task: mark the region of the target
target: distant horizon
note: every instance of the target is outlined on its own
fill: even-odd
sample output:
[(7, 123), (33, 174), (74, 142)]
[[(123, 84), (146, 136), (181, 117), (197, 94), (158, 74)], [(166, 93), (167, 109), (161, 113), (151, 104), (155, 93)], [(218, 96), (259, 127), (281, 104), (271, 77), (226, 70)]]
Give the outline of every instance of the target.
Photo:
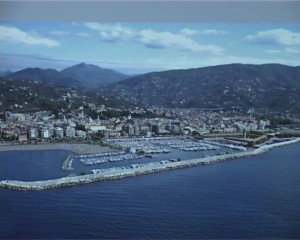
[(235, 63), (252, 64), (259, 64), (276, 63), (291, 66), (297, 66), (300, 62), (300, 20), (299, 16), (300, 2), (296, 1), (265, 1), (240, 0), (236, 1), (227, 0), (205, 1), (201, 0), (185, 1), (161, 1), (157, 0), (143, 1), (129, 1), (125, 0), (109, 1), (39, 1), (0, 1), (0, 71), (10, 70), (15, 71), (30, 67), (50, 68), (59, 70), (83, 62), (93, 64), (127, 74), (140, 74), (149, 72), (176, 69), (187, 69)]
[(297, 66), (300, 62), (300, 23), (294, 23), (184, 23), (136, 23), (116, 22), (110, 23), (104, 22), (39, 22), (1, 21), (0, 26), (0, 55), (1, 59), (0, 66), (0, 71), (16, 71), (31, 67), (48, 68), (60, 70), (78, 63), (84, 62), (130, 75), (158, 71), (177, 69), (187, 69), (236, 63), (249, 64), (259, 64), (276, 63), (291, 66)]
[(13, 73), (25, 70), (26, 69), (36, 69), (36, 68), (44, 70), (55, 70), (60, 72), (61, 71), (67, 68), (68, 68), (82, 64), (91, 65), (104, 69), (112, 70), (129, 76), (140, 75), (149, 73), (154, 72), (159, 72), (177, 70), (185, 70), (203, 68), (209, 67), (213, 67), (231, 65), (241, 64), (242, 65), (258, 65), (256, 66), (265, 65), (281, 65), (291, 67), (300, 67), (300, 65), (295, 65), (295, 66), (284, 64), (272, 62), (268, 63), (257, 64), (247, 63), (241, 63), (235, 62), (223, 64), (212, 65), (208, 66), (204, 66), (188, 68), (177, 68), (165, 70), (155, 70), (147, 72), (139, 73), (130, 73), (130, 74), (111, 68), (102, 67), (102, 66), (97, 64), (86, 62), (74, 62), (74, 64), (73, 65), (69, 65), (65, 67), (61, 68), (54, 68), (34, 66), (22, 68), (18, 70), (13, 71), (9, 69), (5, 70), (0, 70), (0, 72), (4, 73), (5, 72), (9, 72)]

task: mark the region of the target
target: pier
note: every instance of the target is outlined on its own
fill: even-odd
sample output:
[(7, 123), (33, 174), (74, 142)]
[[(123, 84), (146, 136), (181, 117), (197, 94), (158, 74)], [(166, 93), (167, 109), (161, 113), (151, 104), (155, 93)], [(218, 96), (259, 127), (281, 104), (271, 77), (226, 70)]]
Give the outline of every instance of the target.
[(73, 160), (73, 156), (71, 155), (69, 155), (64, 161), (62, 165), (62, 170), (67, 171), (73, 170), (72, 166)]
[(100, 181), (118, 179), (135, 176), (154, 173), (164, 171), (195, 166), (211, 164), (226, 161), (232, 159), (241, 158), (260, 154), (265, 152), (273, 148), (293, 143), (299, 142), (300, 138), (290, 140), (276, 143), (268, 145), (265, 145), (253, 150), (249, 150), (235, 153), (220, 155), (181, 161), (171, 162), (166, 161), (161, 164), (147, 165), (134, 168), (118, 169), (118, 171), (100, 172), (101, 173), (90, 174), (81, 176), (67, 177), (62, 178), (58, 179), (39, 181), (33, 181), (29, 182), (12, 180), (4, 180), (0, 181), (0, 187), (10, 189), (28, 191), (33, 191), (51, 189), (55, 188), (66, 187), (90, 183)]

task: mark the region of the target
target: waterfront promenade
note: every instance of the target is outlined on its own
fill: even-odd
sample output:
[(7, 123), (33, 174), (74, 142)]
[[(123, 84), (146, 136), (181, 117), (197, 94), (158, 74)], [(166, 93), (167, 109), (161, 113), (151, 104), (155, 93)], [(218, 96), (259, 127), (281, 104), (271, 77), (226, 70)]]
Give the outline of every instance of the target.
[(138, 168), (131, 169), (127, 169), (119, 170), (114, 172), (83, 175), (83, 176), (66, 177), (58, 179), (39, 181), (33, 181), (29, 182), (10, 180), (4, 180), (0, 181), (0, 187), (5, 188), (17, 190), (42, 190), (55, 188), (72, 186), (77, 185), (106, 180), (118, 179), (140, 175), (153, 173), (170, 170), (189, 167), (200, 165), (206, 165), (224, 161), (231, 159), (237, 158), (241, 158), (255, 155), (263, 153), (273, 148), (293, 143), (299, 142), (300, 138), (296, 138), (289, 140), (285, 141), (262, 146), (257, 149), (234, 153), (222, 155), (218, 155), (207, 157), (167, 163), (148, 167), (147, 166)]

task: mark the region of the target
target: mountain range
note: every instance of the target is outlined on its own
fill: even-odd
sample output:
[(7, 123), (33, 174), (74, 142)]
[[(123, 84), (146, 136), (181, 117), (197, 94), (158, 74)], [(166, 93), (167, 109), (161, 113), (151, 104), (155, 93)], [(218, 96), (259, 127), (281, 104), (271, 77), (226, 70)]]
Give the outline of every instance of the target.
[(30, 68), (10, 74), (5, 78), (12, 79), (27, 79), (49, 84), (66, 86), (89, 91), (98, 91), (98, 95), (110, 98), (117, 98), (122, 101), (129, 102), (138, 106), (150, 106), (178, 108), (224, 108), (225, 110), (246, 111), (251, 108), (260, 109), (263, 111), (279, 111), (287, 113), (300, 113), (300, 67), (294, 67), (278, 64), (265, 64), (261, 65), (245, 64), (231, 64), (191, 69), (172, 70), (159, 72), (155, 72), (134, 76), (128, 76), (109, 69), (104, 69), (94, 65), (82, 63), (60, 71), (49, 69)]
[(154, 72), (130, 78), (109, 86), (105, 92), (138, 105), (168, 107), (184, 107), (188, 108), (195, 107), (205, 108), (216, 107), (221, 107), (228, 110), (244, 110), (252, 108), (270, 110), (283, 111), (287, 110), (300, 112), (300, 67), (293, 67), (277, 64), (265, 64), (261, 65), (243, 64), (229, 64), (216, 66), (182, 70), (174, 70), (159, 72)]
[(123, 80), (129, 77), (126, 75), (110, 69), (101, 68), (95, 65), (90, 64), (81, 63), (59, 71), (53, 69), (28, 68), (6, 75), (7, 78), (19, 80), (22, 79), (38, 81), (44, 83), (78, 88), (89, 89), (99, 88)]

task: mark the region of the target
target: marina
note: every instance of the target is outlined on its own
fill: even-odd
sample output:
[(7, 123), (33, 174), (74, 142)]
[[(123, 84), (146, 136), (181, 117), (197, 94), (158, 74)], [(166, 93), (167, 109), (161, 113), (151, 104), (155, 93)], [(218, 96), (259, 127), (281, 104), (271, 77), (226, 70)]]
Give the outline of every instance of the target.
[(220, 147), (214, 145), (210, 143), (207, 143), (201, 140), (196, 139), (189, 137), (167, 137), (165, 138), (142, 138), (126, 139), (110, 140), (107, 142), (123, 149), (128, 149), (137, 151), (141, 151), (144, 153), (166, 153), (170, 152), (174, 149), (177, 149), (185, 151), (196, 151), (211, 150), (215, 150)]
[[(156, 156), (161, 156), (161, 154), (165, 154), (178, 152), (180, 156), (184, 152), (202, 152), (207, 150), (212, 151), (220, 149), (220, 147), (211, 143), (207, 143), (201, 140), (190, 138), (173, 138), (144, 138), (124, 139), (110, 140), (107, 142), (117, 148), (122, 149), (121, 151), (105, 152), (100, 153), (86, 154), (74, 155), (68, 158), (68, 167), (64, 166), (66, 163), (64, 162), (63, 167), (64, 170), (69, 170), (73, 169), (72, 165), (73, 161), (79, 161), (86, 166), (97, 165), (106, 163), (121, 162), (125, 162), (126, 168), (130, 163), (128, 161), (141, 159), (143, 161), (147, 161), (146, 157), (147, 158), (153, 158)], [(164, 160), (159, 158), (157, 161)]]
[(107, 170), (102, 170), (94, 169), (91, 174), (81, 176), (65, 177), (59, 179), (55, 179), (40, 181), (32, 181), (28, 182), (12, 180), (4, 180), (0, 181), (0, 187), (17, 190), (28, 190), (32, 191), (49, 189), (61, 187), (65, 187), (89, 183), (100, 181), (118, 179), (140, 175), (153, 173), (188, 167), (206, 165), (221, 162), (228, 160), (261, 154), (273, 148), (293, 143), (299, 142), (300, 138), (295, 138), (284, 141), (262, 146), (258, 148), (245, 151), (199, 158), (179, 161), (166, 161), (157, 163), (133, 165), (131, 168), (126, 167), (114, 168)]

